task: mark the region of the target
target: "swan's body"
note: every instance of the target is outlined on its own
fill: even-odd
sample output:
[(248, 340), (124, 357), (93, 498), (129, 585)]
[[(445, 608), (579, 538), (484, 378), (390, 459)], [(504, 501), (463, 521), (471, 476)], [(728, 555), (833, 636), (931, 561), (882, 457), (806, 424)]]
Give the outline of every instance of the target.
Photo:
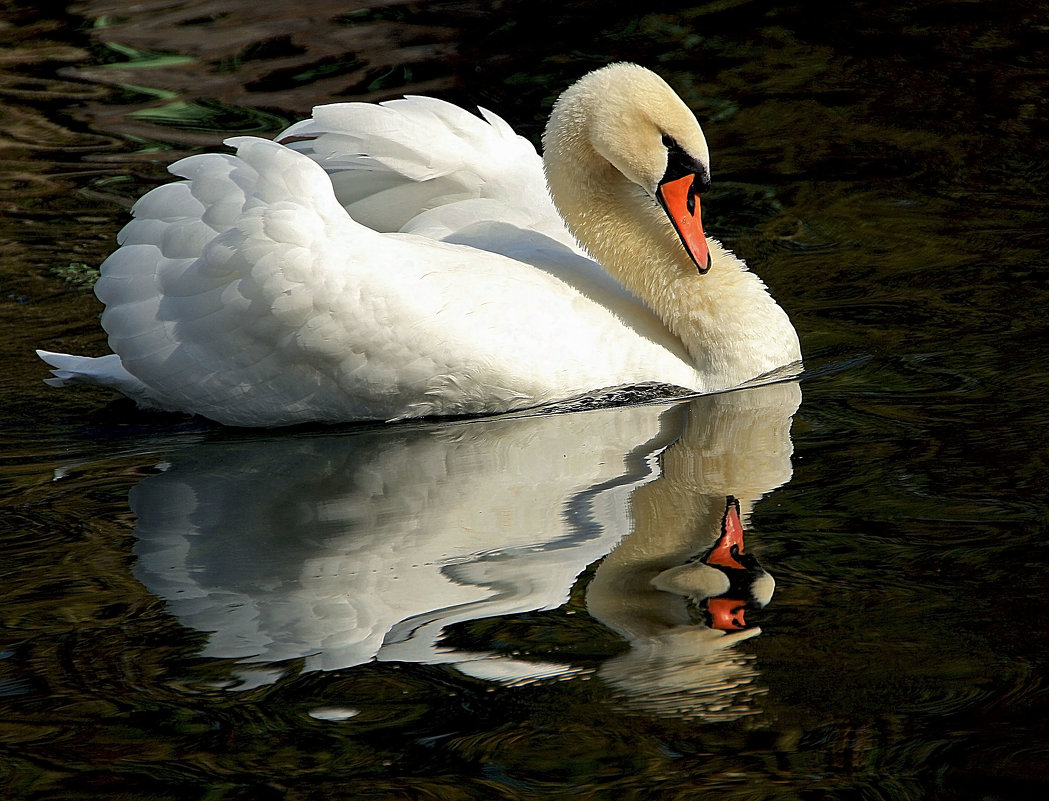
[(692, 113), (658, 76), (634, 65), (614, 65), (587, 76), (561, 95), (545, 133), (545, 167), (531, 146), (498, 117), (484, 112), (484, 120), (442, 101), (417, 96), (378, 105), (355, 103), (324, 106), (273, 141), (245, 137), (227, 140), (237, 154), (202, 154), (182, 160), (169, 169), (185, 180), (157, 188), (138, 201), (95, 290), (106, 307), (102, 320), (115, 355), (96, 359), (41, 352), (54, 369), (53, 385), (76, 381), (112, 386), (146, 406), (200, 414), (226, 424), (249, 426), (498, 412), (572, 398), (599, 389), (653, 381), (704, 393), (736, 386), (801, 359), (797, 337), (787, 317), (744, 264), (702, 233), (693, 183), (709, 183), (706, 143)]

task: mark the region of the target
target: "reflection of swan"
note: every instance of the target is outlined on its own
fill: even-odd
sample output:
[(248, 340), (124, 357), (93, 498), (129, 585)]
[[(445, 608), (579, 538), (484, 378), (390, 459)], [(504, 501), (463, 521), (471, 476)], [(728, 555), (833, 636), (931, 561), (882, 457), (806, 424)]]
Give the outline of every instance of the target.
[[(105, 262), (96, 293), (107, 306), (102, 320), (116, 355), (95, 359), (40, 353), (55, 369), (51, 384), (79, 381), (109, 385), (147, 405), (198, 413), (227, 424), (247, 426), (504, 411), (572, 397), (597, 389), (652, 381), (707, 392), (741, 384), (801, 359), (795, 330), (754, 273), (702, 232), (698, 192), (710, 184), (707, 142), (692, 113), (658, 76), (634, 65), (614, 65), (586, 76), (558, 99), (545, 134), (545, 168), (530, 145), (493, 114), (482, 119), (433, 98), (410, 98), (377, 106), (353, 103), (318, 107), (312, 119), (293, 126), (274, 142), (248, 137), (229, 140), (238, 153), (193, 155), (170, 169), (188, 180), (154, 189), (137, 203), (118, 250)], [(597, 261), (587, 259), (564, 224)]]
[[(679, 439), (661, 455), (661, 478), (637, 489), (632, 499), (635, 530), (602, 562), (588, 588), (587, 605), (591, 614), (629, 639), (630, 651), (605, 663), (598, 672), (648, 709), (701, 714), (708, 718), (733, 718), (750, 710), (750, 697), (760, 691), (754, 682), (757, 673), (749, 657), (728, 647), (759, 633), (757, 628), (739, 630), (731, 624), (697, 625), (691, 610), (730, 588), (723, 572), (710, 564), (718, 559), (701, 559), (719, 539), (725, 525), (732, 522), (733, 503), (726, 512), (726, 497), (737, 497), (743, 523), (757, 499), (791, 478), (789, 421), (801, 398), (796, 384), (787, 383), (696, 400)], [(745, 587), (753, 606), (763, 606), (772, 594), (772, 578), (755, 565)]]
[(778, 384), (713, 396), (674, 406), (639, 406), (569, 414), (487, 419), (458, 424), (384, 428), (333, 435), (297, 435), (205, 444), (171, 455), (168, 469), (145, 480), (131, 493), (137, 524), (136, 575), (185, 625), (209, 633), (204, 655), (258, 662), (303, 659), (305, 669), (341, 669), (372, 659), (454, 664), (462, 671), (488, 679), (513, 680), (573, 671), (571, 666), (510, 659), (490, 653), (466, 653), (442, 643), (443, 633), (452, 623), (560, 606), (585, 568), (604, 558), (586, 594), (590, 614), (628, 639), (631, 651), (605, 663), (600, 673), (624, 691), (645, 698), (675, 690), (686, 695), (711, 676), (724, 678), (720, 662), (747, 662), (722, 647), (751, 632), (727, 634), (695, 621), (688, 608), (727, 588), (702, 579), (703, 571), (724, 575), (700, 562), (720, 533), (729, 486), (735, 488), (745, 515), (756, 498), (790, 477), (789, 421), (800, 398), (795, 384)]
[[(197, 447), (172, 457), (173, 466), (133, 489), (130, 503), (138, 517), (137, 575), (150, 590), (163, 597), (184, 624), (211, 633), (205, 655), (270, 661), (305, 657), (307, 669), (335, 669), (373, 659), (461, 663), (476, 657), (442, 650), (436, 643), (444, 628), (457, 621), (560, 606), (580, 571), (609, 551), (628, 528), (628, 499), (634, 487), (655, 476), (653, 457), (675, 433), (661, 431), (661, 407), (639, 407), (583, 413), (365, 431), (332, 436), (286, 436)], [(491, 676), (512, 672), (514, 666), (504, 663), (484, 667)]]

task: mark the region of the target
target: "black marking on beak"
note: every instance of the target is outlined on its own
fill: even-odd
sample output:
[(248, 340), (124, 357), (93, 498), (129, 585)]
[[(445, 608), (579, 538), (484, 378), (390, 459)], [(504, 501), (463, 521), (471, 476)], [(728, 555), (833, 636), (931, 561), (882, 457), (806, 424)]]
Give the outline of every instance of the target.
[(662, 141), (668, 152), (667, 168), (659, 184), (661, 184), (681, 178), (687, 175), (695, 175), (695, 180), (690, 195), (690, 212), (694, 212), (694, 194), (706, 192), (711, 188), (711, 180), (708, 168), (689, 153), (668, 134), (663, 134)]

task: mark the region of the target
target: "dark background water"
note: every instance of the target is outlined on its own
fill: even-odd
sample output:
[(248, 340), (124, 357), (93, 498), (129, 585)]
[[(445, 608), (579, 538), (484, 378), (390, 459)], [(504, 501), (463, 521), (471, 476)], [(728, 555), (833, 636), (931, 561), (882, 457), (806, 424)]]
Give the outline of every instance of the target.
[[(0, 785), (10, 798), (616, 798), (1044, 798), (1048, 783), (1046, 468), (1049, 222), (1049, 9), (1037, 2), (772, 3), (470, 2), (272, 4), (205, 0), (194, 2), (3, 4), (0, 24), (0, 325), (4, 369), (0, 375)], [(293, 659), (251, 690), (227, 691), (236, 663), (202, 654), (206, 636), (183, 623), (136, 576), (139, 552), (128, 492), (191, 447), (246, 448), (257, 438), (180, 418), (136, 414), (95, 391), (50, 391), (31, 348), (104, 353), (89, 271), (107, 255), (135, 197), (166, 178), (165, 164), (237, 133), (273, 133), (320, 102), (425, 93), (494, 110), (535, 142), (556, 93), (589, 68), (622, 58), (659, 70), (697, 112), (711, 145), (715, 187), (704, 206), (707, 226), (760, 273), (799, 328), (810, 371), (793, 425), (794, 478), (755, 505), (748, 544), (777, 577), (777, 594), (761, 616), (762, 634), (734, 648), (759, 673), (762, 692), (734, 719), (660, 714), (627, 705), (594, 670), (625, 652), (624, 639), (589, 615), (583, 597), (597, 567), (586, 568), (562, 607), (465, 621), (448, 628), (449, 647), (566, 661), (582, 671), (557, 681), (493, 682), (445, 666), (396, 660), (314, 672)], [(393, 452), (394, 440), (347, 433), (358, 452)], [(342, 723), (316, 719), (311, 709), (350, 707), (358, 714)]]

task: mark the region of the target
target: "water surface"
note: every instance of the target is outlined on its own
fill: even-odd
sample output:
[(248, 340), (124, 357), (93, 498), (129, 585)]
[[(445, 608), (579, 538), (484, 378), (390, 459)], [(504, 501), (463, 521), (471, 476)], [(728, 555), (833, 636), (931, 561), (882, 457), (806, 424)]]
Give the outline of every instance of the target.
[[(0, 67), (0, 320), (4, 369), (0, 378), (0, 565), (0, 778), (5, 796), (20, 799), (510, 798), (1044, 798), (1049, 780), (1046, 686), (1046, 414), (1049, 17), (1040, 3), (1008, 2), (855, 3), (830, 10), (804, 2), (637, 3), (314, 3), (308, 8), (220, 0), (134, 5), (94, 0), (56, 11), (6, 6)], [(659, 69), (697, 112), (711, 145), (715, 186), (704, 206), (707, 228), (749, 261), (797, 324), (810, 370), (800, 383), (691, 401), (508, 419), (263, 433), (226, 430), (195, 419), (137, 413), (98, 391), (51, 391), (31, 348), (102, 354), (98, 304), (86, 289), (137, 196), (166, 179), (165, 164), (237, 133), (272, 134), (319, 102), (425, 93), (496, 111), (535, 142), (555, 94), (589, 68), (623, 58)], [(747, 549), (777, 582), (770, 604), (746, 610), (745, 630), (714, 626), (703, 558), (720, 534), (728, 495), (740, 499)]]

